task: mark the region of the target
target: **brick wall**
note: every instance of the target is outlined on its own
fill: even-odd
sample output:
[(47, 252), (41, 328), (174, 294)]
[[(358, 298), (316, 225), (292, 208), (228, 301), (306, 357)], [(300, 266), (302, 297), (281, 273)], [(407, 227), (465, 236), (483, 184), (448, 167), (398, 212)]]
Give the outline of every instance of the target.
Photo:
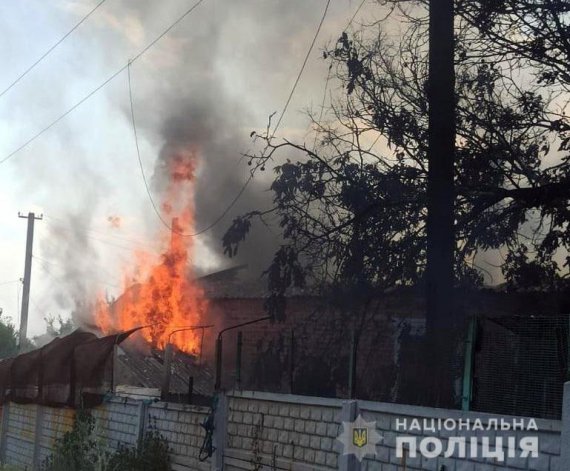
[[(488, 414), (390, 404), (376, 403), (363, 401), (359, 403), (360, 413), (366, 421), (375, 421), (378, 430), (383, 439), (377, 448), (377, 456), (373, 459), (365, 459), (367, 471), (399, 471), (403, 465), (403, 458), (396, 457), (396, 437), (404, 435), (416, 436), (418, 444), (422, 438), (434, 436), (441, 439), (446, 450), (450, 436), (466, 438), (468, 445), (471, 437), (477, 436), (478, 458), (459, 458), (457, 448), (452, 456), (429, 459), (421, 457), (419, 452), (416, 458), (406, 457), (406, 469), (410, 471), (439, 471), (443, 465), (446, 471), (491, 471), (524, 470), (563, 471), (559, 466), (561, 435), (561, 421), (536, 419), (539, 432), (531, 431), (492, 431), (488, 432), (474, 431), (418, 431), (403, 432), (402, 427), (398, 428), (397, 419), (401, 423), (405, 419), (409, 425), (415, 418), (422, 424), (425, 418), (430, 425), (432, 419), (452, 419), (459, 423), (469, 421), (473, 424), (476, 419), (480, 419), (484, 427), (488, 426), (490, 419), (503, 419), (507, 422), (512, 421), (513, 417), (499, 417)], [(539, 456), (535, 458), (520, 458), (517, 452), (517, 457), (509, 459), (507, 451), (507, 438), (515, 435), (518, 441), (522, 436), (537, 435), (539, 444)], [(482, 434), (491, 438), (491, 449), (494, 450), (494, 438), (500, 436), (504, 438), (505, 461), (501, 462), (495, 459), (482, 457)]]
[(203, 442), (205, 433), (201, 424), (209, 412), (208, 408), (188, 405), (169, 403), (156, 403), (149, 406), (147, 410), (147, 428), (152, 427), (158, 430), (168, 440), (171, 450), (172, 467), (174, 471), (192, 470), (201, 471), (210, 469), (210, 463), (199, 461), (199, 450)]
[[(223, 338), (224, 344), (222, 386), (227, 389), (242, 389), (332, 397), (342, 397), (347, 395), (348, 359), (351, 343), (350, 335), (346, 328), (347, 322), (343, 315), (323, 308), (319, 299), (312, 297), (292, 297), (287, 299), (287, 313), (283, 322), (264, 321), (226, 332)], [(414, 303), (402, 307), (384, 300), (381, 307), (375, 307), (376, 315), (370, 314), (366, 318), (359, 343), (359, 361), (357, 365), (358, 388), (359, 396), (367, 399), (392, 401), (392, 385), (395, 380), (395, 350), (397, 335), (396, 327), (399, 319), (416, 319), (420, 312)], [(210, 306), (211, 319), (219, 328), (231, 326), (267, 316), (263, 298), (230, 299), (212, 299)], [(243, 333), (241, 386), (236, 385), (236, 353), (238, 329)], [(215, 335), (206, 339), (205, 352), (213, 352)], [(291, 360), (291, 347), (294, 341), (294, 358)], [(293, 390), (290, 379), (293, 375)]]
[[(229, 471), (263, 469), (330, 470), (356, 468), (339, 468), (339, 456), (342, 451), (342, 444), (335, 439), (343, 432), (341, 422), (348, 419), (342, 416), (342, 400), (265, 393), (241, 392), (230, 395), (228, 406), (228, 438), (225, 452), (224, 469)], [(472, 458), (460, 457), (458, 448), (450, 457), (442, 456), (430, 459), (422, 458), (419, 452), (416, 458), (399, 458), (396, 453), (396, 437), (409, 434), (416, 437), (418, 444), (424, 437), (435, 436), (442, 439), (445, 452), (450, 436), (469, 438), (478, 433), (478, 457), (482, 455), (482, 433), (474, 431), (409, 432), (397, 431), (397, 421), (424, 421), (452, 419), (458, 423), (480, 419), (486, 428), (490, 419), (513, 421), (513, 417), (500, 417), (479, 413), (363, 401), (357, 401), (359, 412), (366, 422), (376, 421), (376, 429), (383, 439), (376, 448), (377, 456), (365, 458), (360, 469), (364, 471), (451, 471), (519, 471), (523, 470), (568, 471), (560, 466), (561, 440), (561, 421), (536, 419), (539, 432), (528, 432), (518, 431), (514, 433), (518, 440), (524, 435), (538, 435), (540, 455), (536, 458), (508, 458), (506, 436), (512, 436), (513, 432), (492, 430), (484, 435), (491, 438), (491, 450), (494, 450), (495, 436), (505, 436), (503, 451), (506, 458), (504, 462), (489, 458)]]
[(50, 454), (56, 441), (64, 435), (68, 431), (72, 429), (75, 413), (74, 409), (61, 409), (41, 407), (41, 425), (39, 432), (39, 463), (43, 462)]
[(251, 469), (247, 465), (255, 462), (279, 469), (289, 469), (294, 462), (297, 469), (328, 470), (337, 469), (337, 454), (335, 440), (340, 433), (340, 403), (336, 400), (313, 398), (304, 398), (304, 404), (296, 403), (295, 396), (283, 395), (276, 401), (277, 395), (258, 392), (259, 396), (245, 397), (230, 397), (228, 405), (227, 447), (224, 460), (227, 470)]
[[(351, 336), (346, 327), (350, 323), (322, 305), (324, 299), (302, 295), (287, 297), (286, 315), (283, 322), (262, 322), (243, 327), (243, 351), (241, 384), (237, 385), (235, 379), (236, 330), (224, 333), (223, 387), (227, 389), (241, 389), (333, 397), (347, 397), (348, 360)], [(421, 387), (427, 382), (420, 339), (425, 323), (425, 306), (421, 291), (416, 288), (402, 288), (373, 301), (367, 310), (358, 347), (356, 383), (358, 397), (369, 400), (410, 404), (425, 405)], [(505, 293), (492, 290), (467, 290), (456, 293), (460, 304), (457, 315), (466, 322), (471, 315), (516, 316), (568, 314), (570, 297), (551, 295), (544, 293)], [(220, 286), (220, 292), (216, 298), (217, 289), (210, 291), (209, 318), (219, 329), (266, 316), (264, 296), (248, 297), (247, 288), (241, 292), (233, 290), (231, 298), (224, 294), (224, 287)], [(550, 400), (522, 394), (516, 408), (506, 409), (494, 404), (485, 410), (498, 413), (532, 414), (532, 409), (522, 407), (525, 400), (531, 403)], [(205, 337), (205, 353), (213, 363), (215, 335)], [(461, 357), (450, 366), (458, 377), (463, 373)], [(291, 330), (295, 331), (295, 358), (291, 361)], [(462, 323), (458, 327), (458, 339), (463, 340), (468, 326)], [(543, 356), (558, 365), (557, 358), (544, 352)], [(491, 395), (497, 389), (488, 385)], [(482, 384), (479, 390), (482, 395), (484, 389)], [(290, 376), (294, 377), (292, 390)], [(292, 376), (289, 370), (293, 364)]]
[(141, 402), (124, 398), (113, 398), (111, 401), (99, 407), (93, 409), (92, 414), (95, 419), (95, 430), (98, 436), (107, 446), (111, 450), (116, 449), (119, 444), (130, 445), (136, 445), (139, 438), (139, 425), (141, 410)]
[(30, 467), (33, 463), (35, 443), (35, 434), (36, 418), (38, 407), (37, 405), (29, 405), (9, 404), (9, 414), (6, 422), (7, 428), (5, 435), (4, 435), (6, 442), (4, 446), (6, 462), (23, 468)]
[[(196, 470), (201, 471), (209, 469), (209, 463), (201, 463), (198, 459), (199, 450), (204, 437), (204, 431), (200, 425), (208, 413), (208, 409), (196, 406), (167, 403), (146, 404), (145, 402), (122, 398), (112, 398), (109, 402), (93, 409), (92, 414), (95, 419), (95, 432), (110, 452), (121, 444), (135, 446), (146, 430), (155, 429), (168, 439), (171, 450), (172, 467), (174, 471)], [(2, 462), (23, 470), (36, 468), (50, 455), (57, 440), (72, 428), (75, 415), (75, 411), (71, 409), (46, 407), (32, 404), (28, 405), (9, 403), (2, 408), (3, 419), (2, 423), (6, 423), (6, 429), (1, 431), (2, 442), (0, 447)]]
[[(216, 421), (223, 421), (217, 430), (215, 457), (200, 463), (198, 455), (205, 434), (201, 424), (208, 414), (208, 409), (196, 406), (166, 403), (147, 404), (141, 401), (115, 398), (94, 410), (98, 432), (111, 449), (122, 443), (134, 445), (145, 430), (154, 428), (168, 439), (174, 471), (239, 471), (295, 470), (300, 471), (403, 471), (543, 471), (568, 471), (568, 467), (561, 463), (566, 447), (562, 446), (562, 440), (570, 440), (570, 425), (563, 421), (535, 419), (538, 431), (494, 431), (432, 430), (428, 429), (402, 431), (401, 424), (405, 419), (409, 425), (413, 421), (451, 420), (465, 424), (480, 421), (485, 427), (493, 421), (514, 421), (522, 418), (494, 416), (487, 414), (364, 401), (354, 401), (261, 392), (235, 392), (219, 399)], [(2, 409), (1, 449), (5, 463), (24, 469), (31, 469), (45, 458), (52, 448), (56, 439), (72, 427), (74, 411), (66, 409), (54, 409), (41, 406), (8, 403)], [(360, 467), (349, 464), (342, 454), (343, 446), (337, 439), (343, 430), (343, 422), (353, 420), (359, 412), (366, 422), (373, 422), (382, 439), (375, 449), (377, 455), (366, 457)], [(463, 457), (455, 447), (448, 457), (443, 452), (434, 458), (415, 457), (398, 457), (396, 451), (397, 437), (414, 436), (418, 442), (428, 437), (439, 437), (443, 443), (443, 451), (447, 451), (451, 437), (477, 437), (478, 458)], [(514, 436), (519, 440), (524, 435), (538, 436), (539, 457), (508, 457), (506, 439), (502, 449), (506, 458), (504, 462), (491, 458), (481, 458), (484, 438)], [(570, 382), (566, 396), (568, 418), (570, 422)], [(495, 442), (491, 441), (491, 449), (495, 451)]]

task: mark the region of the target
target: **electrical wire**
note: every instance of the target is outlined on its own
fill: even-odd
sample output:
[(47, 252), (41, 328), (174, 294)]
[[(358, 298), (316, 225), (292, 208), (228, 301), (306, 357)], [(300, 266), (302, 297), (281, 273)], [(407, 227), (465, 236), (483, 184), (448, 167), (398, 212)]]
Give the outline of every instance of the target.
[(280, 116), (276, 124), (271, 136), (269, 140), (271, 141), (275, 135), (279, 127), (291, 101), (298, 84), (299, 83), (309, 58), (312, 52), (315, 45), (323, 24), (327, 15), (331, 0), (327, 0), (323, 14), (319, 23), (315, 34), (305, 57), (296, 79)]
[(16, 280), (15, 280), (0, 282), (0, 286), (2, 286), (15, 283), (20, 282), (22, 281), (19, 279)]
[(18, 284), (17, 287), (17, 312), (19, 313), (21, 312), (20, 297), (20, 290), (21, 284)]
[(13, 151), (0, 160), (0, 165), (4, 163), (25, 148), (71, 113), (91, 97), (99, 91), (129, 67), (130, 64), (136, 61), (185, 18), (197, 8), (204, 0), (198, 0), (194, 5), (187, 10), (180, 16), (174, 22), (127, 63), (115, 72), (99, 85), (67, 110), (48, 125), (34, 135)]
[(234, 198), (221, 214), (219, 217), (214, 220), (211, 224), (200, 230), (194, 233), (189, 233), (189, 234), (178, 231), (165, 220), (158, 209), (150, 190), (142, 162), (141, 156), (134, 110), (130, 69), (130, 64), (129, 62), (128, 73), (128, 83), (130, 106), (132, 124), (138, 162), (143, 182), (149, 199), (154, 212), (162, 224), (172, 232), (183, 237), (195, 237), (208, 231), (220, 222), (232, 208), (242, 195), (246, 189), (253, 177), (253, 174), (251, 174)]
[(30, 298), (29, 298), (32, 304), (36, 309), (39, 312), (43, 310), (45, 311), (45, 309), (40, 308), (40, 306), (35, 301), (33, 297), (31, 295)]
[(63, 36), (42, 55), (34, 62), (22, 73), (7, 87), (0, 93), (0, 98), (2, 97), (21, 80), (34, 68), (41, 62), (54, 50), (63, 42), (103, 4), (107, 0), (102, 0), (91, 10), (77, 23)]
[[(319, 118), (317, 122), (319, 127), (321, 126), (324, 110), (329, 83), (332, 77), (332, 63), (328, 69), (327, 75), (324, 88), (322, 101), (320, 109)], [(354, 21), (367, 0), (362, 0), (342, 32), (345, 33), (350, 27)], [(313, 146), (315, 150), (318, 137), (318, 132), (314, 139)]]
[[(86, 234), (94, 234), (96, 235), (115, 239), (121, 242), (125, 242), (141, 248), (147, 249), (150, 251), (155, 251), (155, 248), (147, 241), (139, 240), (114, 234), (111, 234), (106, 232), (85, 227), (79, 226), (74, 221), (73, 230), (77, 230)], [(53, 221), (55, 223), (48, 222), (53, 228), (60, 229), (62, 228), (59, 226), (67, 226), (68, 223), (65, 220), (44, 214), (43, 215), (44, 218)], [(60, 225), (55, 225), (56, 221)], [(97, 240), (103, 240), (99, 239), (94, 239)]]
[(366, 2), (368, 0), (362, 0), (358, 7), (355, 11), (347, 25), (344, 29), (343, 32), (346, 32), (348, 29), (352, 24), (356, 18), (356, 17)]
[[(53, 262), (49, 262), (34, 255), (32, 257), (39, 263), (41, 268), (51, 277), (58, 282), (65, 281), (64, 276), (62, 275), (57, 275), (52, 272), (50, 268), (48, 268), (49, 265), (53, 266), (54, 264)], [(100, 278), (92, 280), (94, 283), (103, 285), (115, 288), (121, 288), (120, 286), (106, 282)]]
[[(321, 105), (320, 110), (319, 118), (317, 122), (319, 127), (321, 127), (322, 120), (324, 112), (325, 105), (328, 88), (332, 73), (332, 63), (328, 69), (327, 77), (325, 83)], [(317, 132), (314, 139), (313, 146), (313, 151), (315, 151), (318, 137), (318, 132)]]
[[(253, 171), (249, 176), (229, 205), (225, 209), (214, 221), (204, 228), (195, 233), (188, 234), (176, 231), (162, 216), (159, 211), (150, 190), (144, 170), (141, 157), (133, 103), (131, 78), (130, 71), (130, 65), (133, 61), (128, 63), (128, 81), (130, 105), (132, 122), (138, 161), (144, 185), (154, 211), (161, 223), (171, 231), (180, 236), (185, 237), (195, 237), (208, 231), (217, 225), (227, 214), (233, 207), (241, 197), (253, 178)], [(305, 69), (306, 65), (315, 45), (323, 24), (327, 15), (331, 0), (327, 0), (324, 11), (316, 31), (295, 81), (280, 115), (280, 117), (273, 130), (269, 141), (271, 141), (275, 135), (287, 110)]]
[(219, 217), (214, 220), (210, 225), (197, 232), (188, 234), (178, 231), (169, 224), (163, 217), (158, 209), (150, 190), (142, 162), (141, 156), (134, 110), (134, 106), (132, 92), (132, 87), (130, 69), (130, 62), (127, 71), (131, 118), (135, 143), (137, 156), (142, 179), (149, 199), (154, 212), (162, 224), (172, 232), (183, 237), (195, 237), (208, 231), (220, 222), (231, 209), (239, 199), (249, 184), (254, 175), (251, 174), (232, 201), (226, 208)]
[[(132, 245), (130, 248), (124, 245), (120, 245), (110, 241), (106, 240), (90, 235), (89, 236), (86, 232), (85, 236), (88, 239), (102, 243), (112, 247), (132, 252), (136, 248), (152, 253), (158, 254), (156, 251), (148, 247)], [(76, 231), (70, 228), (57, 225), (48, 222), (48, 224), (56, 230), (60, 230), (69, 233), (73, 233)], [(85, 230), (82, 231), (87, 232)]]

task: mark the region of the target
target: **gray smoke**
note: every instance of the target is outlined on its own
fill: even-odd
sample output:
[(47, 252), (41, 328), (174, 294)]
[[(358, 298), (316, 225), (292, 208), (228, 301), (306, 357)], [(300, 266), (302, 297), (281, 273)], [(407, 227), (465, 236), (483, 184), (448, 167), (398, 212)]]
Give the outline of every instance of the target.
[[(142, 158), (158, 202), (164, 185), (160, 170), (171, 148), (188, 145), (199, 149), (200, 159), (195, 196), (197, 231), (211, 224), (225, 211), (248, 177), (250, 169), (241, 154), (256, 149), (249, 137), (251, 130), (264, 131), (269, 114), (282, 110), (324, 9), (325, 0), (244, 0), (239, 2), (206, 0), (131, 66), (133, 94)], [(121, 75), (39, 139), (14, 161), (21, 174), (22, 211), (29, 202), (41, 204), (47, 215), (57, 218), (40, 222), (35, 254), (47, 261), (34, 261), (35, 275), (32, 292), (40, 309), (31, 313), (34, 318), (73, 311), (80, 312), (96, 293), (106, 293), (107, 283), (123, 285), (117, 276), (128, 262), (132, 242), (111, 239), (114, 234), (154, 244), (160, 225), (145, 195), (136, 162), (125, 73)], [(193, 3), (189, 0), (121, 2), (107, 2), (8, 98), (20, 107), (10, 108), (10, 120), (15, 116), (29, 125), (22, 133), (22, 139), (36, 132), (137, 54)], [(272, 231), (258, 223), (234, 260), (223, 256), (221, 237), (238, 214), (271, 206), (270, 184), (274, 173), (269, 169), (257, 177), (221, 222), (199, 238), (199, 249), (205, 245), (214, 256), (212, 262), (198, 267), (198, 273), (247, 263), (254, 279), (266, 268), (279, 241), (277, 228)], [(300, 111), (320, 105), (327, 65), (320, 57), (322, 44), (337, 37), (356, 6), (347, 1), (332, 3), (324, 28), (278, 134), (299, 140), (307, 134), (307, 119)], [(81, 2), (66, 2), (60, 9), (74, 11), (74, 15), (52, 15), (58, 22), (50, 34), (54, 37), (86, 13)], [(113, 214), (135, 222), (126, 233), (108, 231), (103, 222)], [(86, 232), (92, 229), (103, 231), (102, 235)], [(117, 295), (121, 286), (110, 288)], [(20, 136), (16, 136), (14, 146), (20, 143)], [(277, 164), (288, 156), (280, 155)]]
[[(247, 0), (242, 2), (227, 2), (206, 6), (206, 2), (172, 34), (172, 41), (187, 45), (181, 52), (184, 56), (175, 76), (164, 74), (158, 94), (156, 88), (146, 90), (151, 106), (138, 111), (139, 115), (155, 116), (150, 108), (158, 107), (161, 120), (143, 118), (142, 123), (150, 133), (158, 125), (163, 146), (157, 161), (153, 181), (154, 189), (160, 191), (164, 186), (163, 176), (164, 160), (171, 155), (170, 150), (186, 146), (198, 148), (201, 156), (195, 193), (196, 215), (196, 230), (200, 231), (215, 222), (231, 203), (247, 180), (249, 169), (242, 153), (253, 149), (249, 134), (253, 129), (264, 129), (268, 115), (282, 107), (310, 41), (325, 2)], [(256, 224), (234, 259), (228, 261), (222, 254), (221, 238), (236, 215), (252, 210), (267, 209), (271, 204), (271, 194), (268, 190), (273, 172), (267, 172), (256, 177), (234, 206), (223, 219), (203, 236), (209, 248), (217, 255), (221, 266), (248, 264), (250, 275), (257, 277), (267, 267), (279, 241), (277, 232), (260, 223)], [(275, 95), (263, 103), (253, 103), (240, 93), (247, 92), (249, 97), (255, 97), (258, 91), (254, 84), (271, 84)], [(251, 45), (248, 53), (238, 64), (233, 56), (232, 43), (245, 41)], [(251, 84), (243, 83), (243, 77), (232, 80), (232, 74), (235, 67), (251, 67)], [(144, 18), (150, 18), (157, 7), (148, 2)], [(305, 79), (305, 84), (322, 80), (320, 74)], [(319, 52), (316, 48), (312, 61), (317, 61)], [(137, 12), (142, 7), (137, 2)], [(297, 110), (288, 111), (294, 115)]]

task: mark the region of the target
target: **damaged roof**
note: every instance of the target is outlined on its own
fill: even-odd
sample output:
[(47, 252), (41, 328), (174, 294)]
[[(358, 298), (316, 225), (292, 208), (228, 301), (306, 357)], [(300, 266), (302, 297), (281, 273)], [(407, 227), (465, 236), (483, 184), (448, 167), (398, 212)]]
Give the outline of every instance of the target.
[[(151, 349), (149, 353), (143, 352), (137, 347), (130, 344), (123, 344), (118, 350), (116, 384), (161, 389), (164, 375), (164, 351)], [(204, 396), (211, 396), (213, 392), (213, 373), (205, 364), (201, 364), (197, 357), (175, 350), (171, 364), (170, 392), (176, 394), (189, 394), (189, 380), (193, 377), (193, 393)]]

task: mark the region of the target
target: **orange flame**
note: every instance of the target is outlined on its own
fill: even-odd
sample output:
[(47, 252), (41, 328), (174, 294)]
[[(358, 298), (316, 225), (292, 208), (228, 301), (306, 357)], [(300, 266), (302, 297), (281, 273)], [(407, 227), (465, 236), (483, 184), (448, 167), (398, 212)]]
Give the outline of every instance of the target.
[[(169, 182), (162, 207), (167, 216), (173, 216), (172, 228), (169, 246), (162, 254), (159, 261), (151, 254), (140, 251), (136, 252), (134, 267), (124, 273), (124, 294), (112, 304), (107, 303), (101, 295), (97, 301), (95, 311), (96, 324), (105, 334), (129, 329), (140, 326), (150, 326), (140, 331), (144, 338), (153, 346), (163, 349), (166, 345), (173, 330), (200, 324), (207, 307), (202, 289), (193, 279), (190, 257), (192, 253), (192, 238), (181, 235), (192, 232), (194, 225), (194, 209), (192, 201), (192, 193), (197, 157), (195, 151), (183, 149), (173, 153), (168, 161), (168, 172)], [(188, 353), (197, 353), (199, 346), (201, 333), (196, 330), (177, 332), (170, 339), (179, 349)]]

